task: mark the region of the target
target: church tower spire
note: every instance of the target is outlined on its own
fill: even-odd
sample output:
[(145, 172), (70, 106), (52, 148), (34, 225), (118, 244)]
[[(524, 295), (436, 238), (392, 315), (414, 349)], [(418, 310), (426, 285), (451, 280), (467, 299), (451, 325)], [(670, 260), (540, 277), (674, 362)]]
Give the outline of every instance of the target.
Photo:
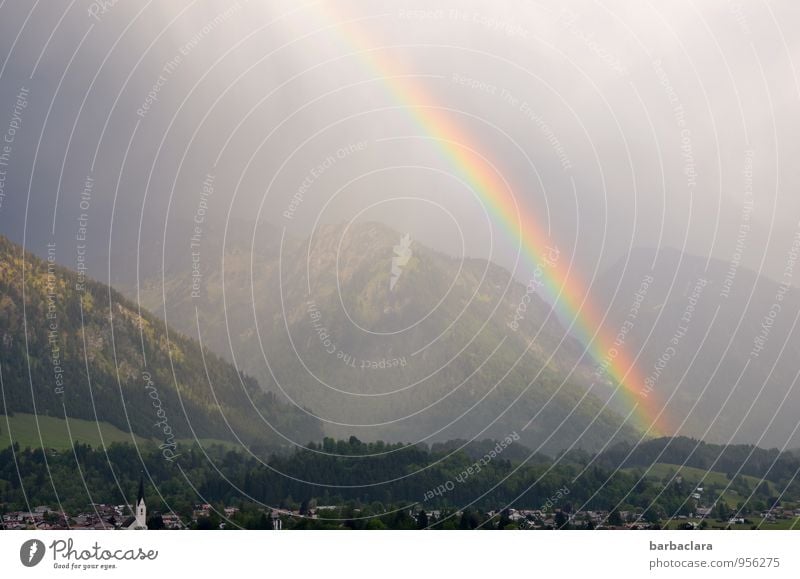
[(134, 516), (130, 518), (123, 524), (122, 528), (129, 529), (147, 529), (147, 511), (144, 493), (144, 483), (143, 476), (141, 476), (136, 502), (134, 508)]

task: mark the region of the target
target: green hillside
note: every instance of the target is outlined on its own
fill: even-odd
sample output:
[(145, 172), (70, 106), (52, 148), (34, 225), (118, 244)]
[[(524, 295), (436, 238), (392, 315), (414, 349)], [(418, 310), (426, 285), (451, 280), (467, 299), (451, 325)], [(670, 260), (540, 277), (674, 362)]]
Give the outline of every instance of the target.
[(21, 448), (43, 448), (61, 450), (67, 450), (77, 442), (99, 448), (115, 443), (130, 443), (135, 439), (137, 445), (145, 443), (145, 439), (120, 430), (111, 424), (71, 418), (67, 420), (46, 416), (42, 416), (37, 419), (35, 415), (19, 413), (11, 416), (0, 415), (0, 447), (6, 447), (16, 442)]
[[(713, 471), (708, 471), (698, 468), (662, 463), (657, 463), (645, 469), (639, 468), (629, 468), (624, 470), (642, 472), (649, 478), (665, 481), (672, 480), (675, 474), (678, 472), (685, 482), (694, 485), (702, 482), (703, 484), (724, 487), (730, 483), (730, 480), (725, 473)], [(747, 475), (737, 475), (753, 489), (760, 483), (760, 479), (756, 477)]]
[(700, 468), (663, 463), (657, 463), (645, 469), (640, 467), (621, 469), (635, 476), (643, 476), (650, 481), (673, 485), (676, 481), (675, 475), (679, 473), (684, 487), (690, 489), (698, 486), (702, 488), (700, 503), (710, 505), (724, 502), (729, 508), (734, 510), (753, 494), (763, 499), (770, 496), (777, 496), (776, 485), (767, 479), (762, 485), (760, 477), (739, 474), (732, 481), (727, 474), (715, 471), (707, 471)]
[(306, 413), (279, 400), (275, 395), (262, 390), (257, 382), (183, 334), (166, 327), (163, 322), (107, 286), (55, 265), (56, 249), (43, 261), (0, 236), (0, 367), (3, 390), (0, 414), (34, 414), (42, 418), (62, 416), (102, 423), (169, 445), (180, 439), (209, 438), (244, 442), (253, 447), (266, 449), (288, 444), (277, 432), (300, 443), (321, 438), (320, 424)]
[[(21, 449), (30, 448), (43, 448), (61, 451), (68, 450), (76, 443), (87, 444), (95, 448), (103, 448), (115, 443), (135, 443), (140, 446), (161, 444), (157, 439), (148, 439), (123, 431), (108, 423), (71, 418), (67, 419), (45, 416), (38, 417), (30, 414), (18, 413), (10, 416), (0, 415), (0, 448), (5, 448), (16, 442)], [(218, 446), (227, 450), (240, 451), (241, 446), (226, 440), (206, 438), (197, 439), (178, 439), (178, 443), (184, 448), (197, 445), (207, 448)]]

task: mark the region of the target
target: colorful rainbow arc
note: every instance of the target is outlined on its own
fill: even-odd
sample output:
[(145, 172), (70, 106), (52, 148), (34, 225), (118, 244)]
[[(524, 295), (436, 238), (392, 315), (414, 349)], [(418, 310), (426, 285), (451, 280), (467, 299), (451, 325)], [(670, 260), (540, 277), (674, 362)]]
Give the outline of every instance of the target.
[(525, 257), (535, 268), (544, 263), (542, 281), (562, 319), (574, 320), (572, 326), (596, 362), (604, 366), (606, 374), (619, 384), (624, 399), (633, 409), (632, 421), (651, 435), (658, 436), (666, 432), (661, 410), (652, 393), (644, 397), (640, 389), (644, 383), (636, 367), (621, 346), (615, 345), (616, 336), (610, 336), (603, 328), (603, 318), (591, 304), (578, 276), (559, 260), (548, 259), (547, 250), (555, 245), (547, 236), (532, 213), (519, 208), (513, 193), (480, 152), (480, 145), (439, 106), (429, 97), (421, 83), (414, 77), (407, 74), (380, 49), (375, 47), (353, 21), (338, 21), (334, 28), (367, 68), (378, 76), (394, 99), (408, 110), (417, 124), (437, 145), (440, 151), (480, 197), (496, 221), (513, 241), (521, 247)]

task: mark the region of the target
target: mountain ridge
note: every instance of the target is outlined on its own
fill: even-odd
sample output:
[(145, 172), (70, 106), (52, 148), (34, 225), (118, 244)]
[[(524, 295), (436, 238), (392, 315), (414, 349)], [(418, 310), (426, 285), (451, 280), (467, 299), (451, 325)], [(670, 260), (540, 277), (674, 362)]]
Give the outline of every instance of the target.
[[(591, 446), (615, 433), (622, 419), (586, 388), (593, 369), (584, 359), (584, 348), (564, 330), (550, 307), (537, 294), (538, 287), (519, 284), (507, 270), (489, 261), (476, 258), (455, 259), (410, 240), (410, 255), (397, 257), (405, 235), (375, 221), (350, 225), (324, 224), (306, 241), (280, 236), (266, 224), (254, 232), (252, 245), (239, 230), (240, 242), (221, 250), (221, 240), (209, 233), (202, 273), (201, 297), (194, 298), (186, 291), (187, 265), (148, 277), (142, 288), (127, 287), (128, 295), (138, 295), (153, 311), (165, 311), (168, 320), (189, 320), (198, 311), (203, 342), (237, 361), (268, 388), (314, 410), (326, 424), (327, 435), (408, 442), (460, 438), (506, 437), (513, 429), (522, 429), (526, 445), (554, 450), (576, 444)], [(180, 233), (168, 232), (174, 254), (166, 256), (166, 263), (187, 264)], [(625, 425), (619, 435), (630, 438), (634, 431)], [(283, 255), (274, 244), (276, 236), (282, 240)]]

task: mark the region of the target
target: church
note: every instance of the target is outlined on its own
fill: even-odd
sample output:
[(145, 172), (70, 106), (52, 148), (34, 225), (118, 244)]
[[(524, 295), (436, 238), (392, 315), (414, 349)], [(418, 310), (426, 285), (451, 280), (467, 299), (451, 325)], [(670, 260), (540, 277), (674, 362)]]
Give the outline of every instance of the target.
[(135, 514), (124, 521), (120, 528), (124, 530), (146, 530), (147, 528), (146, 522), (147, 512), (144, 495), (144, 487), (143, 476), (140, 480), (140, 483), (137, 498), (135, 505)]

